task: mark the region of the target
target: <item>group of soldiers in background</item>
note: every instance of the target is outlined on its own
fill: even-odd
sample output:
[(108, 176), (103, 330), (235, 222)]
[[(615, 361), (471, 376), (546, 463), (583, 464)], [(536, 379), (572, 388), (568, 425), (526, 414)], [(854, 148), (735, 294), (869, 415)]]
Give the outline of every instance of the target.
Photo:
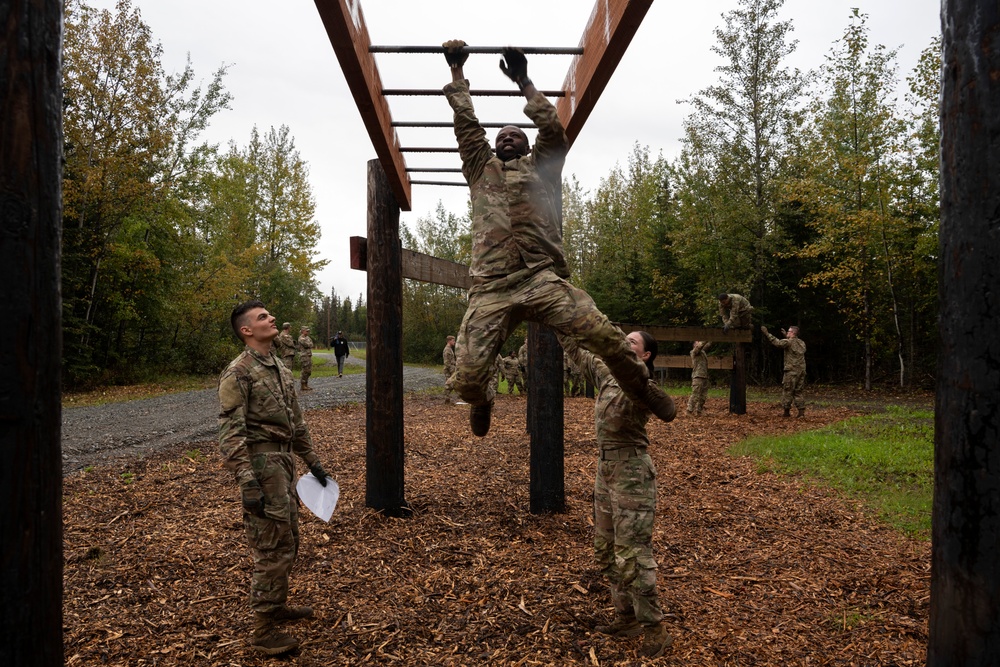
[(293, 339), (291, 332), (291, 325), (288, 321), (282, 324), (282, 330), (274, 340), (274, 344), (276, 352), (287, 369), (292, 370), (294, 365), (296, 354), (298, 354), (300, 369), (301, 369), (300, 380), (301, 391), (312, 391), (308, 384), (312, 368), (312, 352), (314, 344), (310, 336), (310, 328), (306, 326), (300, 327), (300, 334), (297, 340)]

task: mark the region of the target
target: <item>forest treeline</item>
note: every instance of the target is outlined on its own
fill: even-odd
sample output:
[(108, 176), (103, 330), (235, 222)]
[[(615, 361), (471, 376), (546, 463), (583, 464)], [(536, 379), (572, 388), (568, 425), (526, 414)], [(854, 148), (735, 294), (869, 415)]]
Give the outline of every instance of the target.
[[(843, 32), (817, 70), (803, 73), (785, 64), (795, 48), (791, 21), (778, 18), (784, 0), (742, 0), (715, 31), (713, 49), (722, 59), (716, 78), (688, 100), (682, 151), (671, 160), (640, 144), (590, 192), (570, 176), (563, 185), (563, 238), (574, 284), (586, 289), (612, 320), (667, 325), (718, 325), (718, 293), (739, 292), (755, 304), (754, 327), (798, 325), (807, 344), (810, 381), (924, 385), (933, 376), (936, 333), (940, 42), (928, 43), (915, 69), (900, 80), (895, 51), (871, 42), (865, 14), (854, 9)], [(199, 139), (215, 115), (230, 105), (223, 65), (200, 87), (190, 63), (179, 75), (163, 72), (160, 47), (129, 0), (120, 0), (114, 12), (97, 12), (80, 0), (68, 0), (64, 49), (65, 135), (63, 269), (64, 381), (68, 387), (146, 379), (162, 372), (216, 372), (234, 353), (227, 315), (237, 300), (259, 296), (281, 319), (312, 326), (317, 343), (339, 329), (356, 341), (365, 337), (365, 299), (320, 293), (315, 275), (327, 262), (316, 253), (320, 230), (308, 172), (288, 127), (270, 128), (222, 148)], [(403, 314), (404, 360), (439, 363), (445, 336), (456, 331), (467, 302), (461, 290), (405, 281)], [(469, 212), (452, 213), (441, 206), (401, 232), (404, 247), (460, 262), (470, 261)], [(750, 379), (763, 382), (780, 377), (781, 355), (754, 331)], [(671, 352), (684, 353), (690, 346), (677, 343)], [(521, 344), (519, 331), (507, 347)]]
[[(782, 356), (756, 330), (763, 323), (773, 330), (797, 324), (806, 343), (810, 381), (919, 386), (932, 383), (936, 340), (940, 40), (932, 40), (903, 84), (899, 79), (895, 51), (870, 43), (865, 13), (853, 10), (841, 37), (816, 71), (804, 73), (783, 64), (795, 48), (791, 21), (777, 19), (783, 0), (742, 0), (715, 31), (714, 51), (722, 58), (718, 79), (685, 101), (688, 107), (681, 153), (671, 161), (636, 144), (625, 166), (616, 165), (593, 192), (586, 192), (572, 176), (563, 184), (563, 234), (573, 283), (588, 291), (602, 310), (615, 321), (668, 325), (720, 325), (717, 296), (724, 291), (748, 296), (755, 308), (749, 378), (760, 383), (780, 379)], [(417, 236), (441, 237), (469, 227), (440, 210), (420, 223)], [(444, 334), (457, 328), (462, 308), (447, 311), (450, 317), (420, 354), (439, 356)], [(411, 287), (425, 304), (448, 288)], [(451, 260), (467, 252), (433, 243)], [(671, 353), (686, 354), (691, 344), (673, 344)]]

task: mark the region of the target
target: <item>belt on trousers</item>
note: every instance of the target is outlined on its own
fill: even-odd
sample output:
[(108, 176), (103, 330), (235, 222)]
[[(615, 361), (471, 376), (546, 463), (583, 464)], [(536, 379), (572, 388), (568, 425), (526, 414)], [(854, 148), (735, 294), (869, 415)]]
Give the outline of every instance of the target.
[(633, 457), (637, 457), (646, 453), (646, 447), (639, 447), (632, 446), (614, 449), (607, 449), (601, 450), (601, 460), (626, 460)]
[(253, 453), (278, 452), (291, 452), (291, 444), (289, 443), (284, 444), (272, 442), (261, 442), (249, 446), (248, 449)]

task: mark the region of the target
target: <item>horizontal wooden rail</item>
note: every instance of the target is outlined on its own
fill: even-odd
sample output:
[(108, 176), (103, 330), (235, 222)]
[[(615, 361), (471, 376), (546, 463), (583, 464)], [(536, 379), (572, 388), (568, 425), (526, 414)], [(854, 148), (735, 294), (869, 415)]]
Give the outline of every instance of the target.
[[(692, 362), (689, 355), (666, 355), (658, 356), (654, 361), (655, 368), (692, 368)], [(733, 360), (731, 356), (708, 356), (708, 369), (732, 370), (733, 366)]]
[(732, 329), (724, 333), (721, 327), (696, 327), (692, 326), (672, 327), (631, 323), (617, 322), (615, 324), (627, 334), (634, 331), (645, 331), (651, 334), (657, 341), (682, 342), (704, 341), (732, 343), (748, 343), (752, 341), (750, 328), (738, 329)]
[[(402, 277), (429, 283), (465, 289), (469, 289), (472, 284), (468, 266), (455, 262), (445, 260), (422, 253), (402, 249)], [(365, 237), (351, 236), (350, 245), (351, 268), (356, 270), (367, 271), (367, 241)]]

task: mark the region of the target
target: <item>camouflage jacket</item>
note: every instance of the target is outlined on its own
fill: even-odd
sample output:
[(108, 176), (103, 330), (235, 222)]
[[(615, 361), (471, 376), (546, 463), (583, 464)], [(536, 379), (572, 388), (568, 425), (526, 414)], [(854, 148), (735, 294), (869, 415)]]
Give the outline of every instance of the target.
[(293, 356), (295, 352), (295, 344), (290, 333), (283, 331), (275, 338), (273, 345), (274, 352), (280, 357), (284, 357)]
[(528, 369), (527, 368), (528, 362), (528, 355), (527, 344), (525, 341), (519, 349), (517, 354), (520, 367), (524, 370)]
[(650, 413), (645, 407), (631, 401), (620, 387), (608, 368), (602, 360), (591, 353), (576, 346), (574, 341), (561, 339), (569, 358), (580, 370), (584, 378), (596, 387), (597, 393), (595, 404), (595, 425), (598, 447), (603, 450), (614, 449), (631, 446), (646, 447), (649, 443), (646, 427)]
[(311, 356), (314, 344), (309, 335), (300, 335), (296, 342), (296, 346), (301, 355)]
[(741, 295), (737, 294), (729, 294), (730, 302), (728, 307), (724, 306), (720, 301), (719, 310), (719, 314), (722, 319), (724, 324), (733, 327), (745, 327), (750, 326), (750, 322), (751, 314), (754, 310), (749, 301)]
[(502, 357), (503, 375), (508, 382), (520, 379), (520, 365), (518, 359), (514, 356)]
[(455, 372), (457, 365), (456, 355), (454, 346), (450, 346), (446, 344), (442, 352), (444, 369), (443, 367), (443, 372), (449, 375)]
[(561, 190), (562, 170), (568, 148), (568, 141), (554, 106), (539, 92), (525, 105), (524, 112), (538, 127), (537, 141), (528, 155), (504, 162), (495, 155), (485, 132), (475, 115), (467, 79), (450, 83), (443, 89), (454, 112), (454, 128), (463, 164), (463, 174), (470, 186), (472, 205), (472, 257), (470, 275), (474, 277), (493, 277), (504, 276), (526, 269), (537, 271), (550, 267), (560, 277), (567, 278), (569, 274), (562, 248), (562, 238), (557, 205)]
[(690, 354), (692, 361), (692, 378), (709, 378), (708, 367), (708, 359), (705, 352), (711, 345), (711, 341), (702, 343), (704, 344), (691, 350)]
[(292, 374), (273, 353), (264, 356), (248, 347), (220, 375), (218, 390), (221, 408), (219, 419), (219, 441), (226, 468), (233, 472), (238, 483), (242, 484), (254, 478), (250, 458), (256, 445), (266, 443), (286, 445), (310, 466), (320, 459), (313, 451), (311, 439), (297, 400)]
[(806, 344), (800, 338), (788, 338), (780, 339), (768, 332), (766, 336), (773, 346), (784, 349), (784, 363), (783, 370), (787, 372), (806, 372), (805, 354), (806, 350)]

